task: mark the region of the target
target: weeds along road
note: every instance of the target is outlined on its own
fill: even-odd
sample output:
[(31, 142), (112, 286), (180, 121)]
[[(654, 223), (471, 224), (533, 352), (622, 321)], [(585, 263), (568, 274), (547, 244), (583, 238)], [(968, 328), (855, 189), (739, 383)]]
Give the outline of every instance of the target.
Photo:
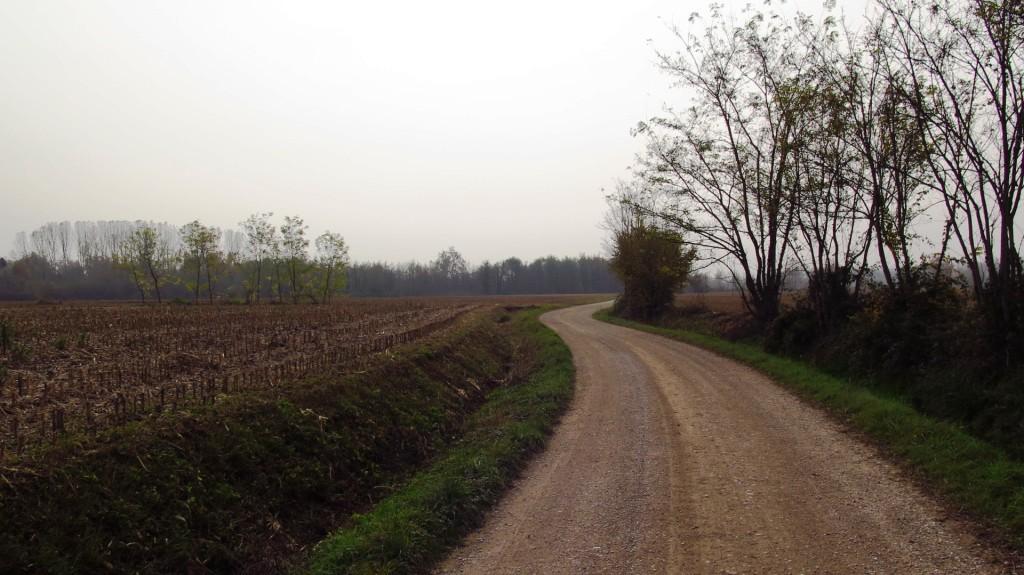
[(591, 314), (607, 303), (558, 310), (542, 317), (571, 347), (578, 370), (577, 395), (545, 452), (535, 460), (485, 524), (438, 569), (442, 573), (488, 574), (509, 573), (914, 573), (1005, 573), (997, 552), (986, 547), (865, 444), (847, 434), (822, 413), (806, 405), (753, 370), (686, 344), (593, 320)]

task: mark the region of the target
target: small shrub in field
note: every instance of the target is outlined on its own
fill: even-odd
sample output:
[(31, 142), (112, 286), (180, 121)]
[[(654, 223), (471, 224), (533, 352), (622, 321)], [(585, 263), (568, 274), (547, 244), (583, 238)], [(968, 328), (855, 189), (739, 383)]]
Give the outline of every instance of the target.
[(15, 341), (12, 345), (9, 351), (9, 357), (10, 365), (21, 365), (29, 362), (33, 357), (32, 349), (27, 345), (21, 342)]

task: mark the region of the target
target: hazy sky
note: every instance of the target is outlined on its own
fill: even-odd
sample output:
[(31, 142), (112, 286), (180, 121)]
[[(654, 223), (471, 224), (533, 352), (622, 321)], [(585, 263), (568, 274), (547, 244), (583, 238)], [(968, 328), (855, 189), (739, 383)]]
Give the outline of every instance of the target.
[(603, 232), (598, 227), (604, 208), (603, 191), (625, 174), (641, 144), (628, 134), (632, 126), (682, 97), (654, 67), (655, 49), (675, 49), (668, 23), (684, 24), (689, 14), (707, 4), (656, 0), (479, 2), (330, 2), (25, 0), (0, 3), (0, 254), (10, 253), (14, 233), (56, 220), (147, 219), (181, 224), (196, 218), (221, 227), (233, 227), (249, 213), (267, 211), (304, 216), (313, 236), (328, 228), (344, 234), (356, 260), (426, 260), (451, 244), (473, 262), (515, 255), (526, 258), (601, 252)]

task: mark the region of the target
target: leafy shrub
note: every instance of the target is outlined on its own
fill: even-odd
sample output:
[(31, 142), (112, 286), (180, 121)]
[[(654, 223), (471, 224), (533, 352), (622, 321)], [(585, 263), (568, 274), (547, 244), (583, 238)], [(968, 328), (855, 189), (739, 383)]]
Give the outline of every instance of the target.
[(906, 399), (921, 412), (963, 425), (976, 435), (999, 445), (1018, 456), (1024, 456), (1024, 369), (1019, 360), (1008, 360), (992, 342), (990, 327), (963, 285), (951, 278), (929, 274), (924, 267), (918, 272), (916, 289), (894, 290), (879, 288), (868, 293), (849, 316), (829, 326), (823, 326), (806, 300), (782, 315), (764, 333), (764, 346), (767, 351), (791, 356), (806, 357), (833, 373), (864, 378)]
[(815, 312), (806, 305), (799, 305), (795, 308), (784, 312), (769, 326), (763, 345), (768, 352), (797, 356), (801, 356), (805, 354), (814, 346), (821, 334)]
[(970, 310), (971, 304), (964, 292), (949, 282), (940, 282), (912, 292), (894, 293), (884, 290), (877, 290), (866, 297), (864, 306), (836, 331), (838, 337), (831, 345), (834, 359), (842, 353), (849, 368), (860, 373), (891, 378), (911, 376), (952, 355), (960, 355), (968, 344), (973, 354), (978, 352), (977, 323)]
[(10, 351), (10, 361), (12, 365), (22, 364), (30, 360), (32, 356), (32, 351), (30, 347), (20, 342), (14, 342)]
[(677, 233), (663, 230), (641, 223), (615, 233), (615, 245), (611, 265), (613, 271), (622, 280), (624, 287), (623, 293), (615, 302), (614, 310), (616, 314), (636, 319), (650, 319), (660, 316), (673, 302), (675, 290), (684, 285), (689, 276), (696, 253), (694, 249), (686, 249), (682, 244), (682, 239)]

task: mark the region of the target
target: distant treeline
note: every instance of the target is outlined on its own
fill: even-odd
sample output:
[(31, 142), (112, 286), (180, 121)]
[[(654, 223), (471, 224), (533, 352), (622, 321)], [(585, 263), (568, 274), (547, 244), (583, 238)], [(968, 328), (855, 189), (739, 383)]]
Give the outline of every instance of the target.
[(280, 225), (273, 224), (269, 213), (255, 214), (240, 223), (240, 230), (223, 230), (195, 221), (180, 227), (171, 224), (139, 221), (54, 222), (28, 233), (17, 233), (12, 259), (0, 259), (0, 300), (122, 299), (257, 302), (263, 301), (324, 302), (339, 292), (357, 296), (392, 296), (618, 292), (621, 286), (602, 257), (586, 256), (560, 258), (546, 257), (528, 263), (513, 257), (497, 263), (486, 262), (474, 267), (454, 248), (447, 248), (426, 264), (349, 263), (348, 247), (341, 236), (327, 231), (311, 242), (306, 236), (307, 227), (300, 217), (285, 217)]
[(437, 259), (426, 265), (417, 263), (396, 266), (382, 263), (364, 263), (352, 265), (348, 272), (349, 294), (361, 296), (394, 296), (462, 294), (601, 293), (617, 293), (621, 288), (621, 284), (611, 271), (607, 260), (601, 257), (587, 256), (557, 258), (552, 256), (524, 262), (518, 258), (509, 258), (497, 263), (485, 262), (474, 268), (468, 267), (457, 252), (450, 248), (439, 255)]

